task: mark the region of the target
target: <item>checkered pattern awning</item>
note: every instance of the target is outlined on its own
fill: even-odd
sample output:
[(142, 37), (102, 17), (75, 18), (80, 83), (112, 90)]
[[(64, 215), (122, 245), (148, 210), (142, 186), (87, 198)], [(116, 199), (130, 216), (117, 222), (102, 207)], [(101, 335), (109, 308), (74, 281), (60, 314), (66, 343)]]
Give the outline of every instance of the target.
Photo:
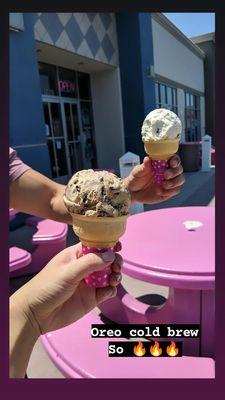
[(112, 13), (36, 13), (35, 18), (34, 27), (35, 39), (64, 49), (89, 58), (113, 65), (118, 65), (118, 53), (115, 15)]

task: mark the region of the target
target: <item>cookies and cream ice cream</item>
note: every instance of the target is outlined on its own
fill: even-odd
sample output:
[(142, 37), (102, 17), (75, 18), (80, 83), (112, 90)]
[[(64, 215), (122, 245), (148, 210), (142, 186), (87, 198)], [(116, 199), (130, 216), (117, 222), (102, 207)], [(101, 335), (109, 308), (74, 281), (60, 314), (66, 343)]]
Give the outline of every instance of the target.
[(158, 108), (150, 112), (146, 117), (143, 123), (141, 133), (143, 142), (152, 141), (172, 140), (180, 138), (181, 133), (182, 129), (182, 125), (180, 120), (178, 116), (173, 112), (167, 109), (162, 108)]
[(91, 169), (83, 170), (75, 173), (68, 183), (65, 191), (64, 200), (66, 207), (71, 214), (78, 214), (90, 217), (117, 217), (127, 215), (130, 202), (130, 195), (128, 189), (122, 180), (112, 173), (105, 171), (95, 171)]

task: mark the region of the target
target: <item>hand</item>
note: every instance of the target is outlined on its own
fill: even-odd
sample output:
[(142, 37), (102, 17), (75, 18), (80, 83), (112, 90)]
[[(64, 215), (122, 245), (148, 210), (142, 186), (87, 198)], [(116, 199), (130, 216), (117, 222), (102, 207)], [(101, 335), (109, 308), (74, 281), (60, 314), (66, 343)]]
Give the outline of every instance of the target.
[[(44, 269), (12, 296), (14, 304), (19, 304), (20, 314), (22, 309), (25, 314), (37, 336), (44, 333), (64, 327), (76, 321), (100, 303), (116, 295), (116, 286), (121, 282), (121, 275), (120, 271), (122, 264), (122, 259), (120, 255), (110, 251), (106, 253), (98, 254), (88, 254), (81, 257), (82, 253), (81, 242), (77, 245), (67, 248), (55, 256), (47, 265)], [(110, 277), (110, 286), (103, 288), (94, 288), (87, 286), (83, 279), (93, 272), (102, 270), (112, 263), (112, 273)], [(115, 251), (119, 251), (122, 248), (119, 242), (115, 247)]]
[(125, 183), (126, 183), (131, 194), (131, 202), (139, 202), (147, 204), (153, 204), (161, 202), (167, 200), (180, 192), (180, 187), (184, 184), (185, 180), (183, 173), (183, 169), (181, 165), (181, 161), (179, 155), (174, 155), (169, 161), (170, 168), (167, 169), (164, 174), (165, 180), (161, 186), (157, 185), (153, 180), (153, 177), (151, 167), (151, 161), (149, 157), (145, 157), (142, 164), (135, 167), (131, 172), (129, 176), (125, 179)]

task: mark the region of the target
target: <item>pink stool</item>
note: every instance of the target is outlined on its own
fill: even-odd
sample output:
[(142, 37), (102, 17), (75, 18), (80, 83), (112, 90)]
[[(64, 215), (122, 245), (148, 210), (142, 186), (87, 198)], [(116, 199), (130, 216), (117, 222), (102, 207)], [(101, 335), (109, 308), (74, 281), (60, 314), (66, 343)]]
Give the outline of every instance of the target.
[[(108, 358), (108, 341), (118, 341), (118, 339), (100, 338), (91, 338), (91, 324), (101, 324), (103, 323), (94, 310), (75, 323), (69, 326), (42, 336), (41, 340), (48, 354), (54, 363), (66, 378), (159, 378), (189, 378), (193, 379), (200, 378), (215, 378), (215, 368), (214, 361), (209, 358), (188, 357), (172, 358), (138, 358)], [(143, 342), (145, 346), (151, 342)], [(119, 341), (123, 341), (128, 340), (120, 338)]]
[[(157, 307), (144, 304), (133, 297), (120, 285), (117, 292), (117, 297), (103, 303), (99, 307), (104, 315), (113, 321), (120, 323), (167, 324), (201, 324), (201, 339), (184, 339), (184, 355), (214, 357), (215, 292), (214, 294), (215, 274), (214, 227), (215, 209), (211, 207), (181, 207), (153, 211), (142, 213), (129, 217), (126, 232), (122, 238), (122, 255), (124, 259), (123, 272), (136, 279), (169, 287), (169, 296), (165, 304)], [(200, 227), (190, 230), (192, 225), (186, 221), (198, 221)]]
[(26, 220), (26, 224), (33, 226), (37, 229), (32, 238), (32, 244), (36, 245), (36, 247), (32, 254), (32, 261), (29, 266), (25, 268), (15, 272), (12, 277), (16, 276), (32, 274), (38, 272), (58, 253), (63, 250), (66, 246), (66, 241), (68, 228), (67, 224), (62, 223), (46, 219), (42, 219), (34, 217), (31, 217)]
[(31, 263), (32, 258), (30, 253), (23, 249), (16, 247), (11, 247), (9, 250), (9, 268), (10, 276), (13, 271), (17, 271), (26, 267)]

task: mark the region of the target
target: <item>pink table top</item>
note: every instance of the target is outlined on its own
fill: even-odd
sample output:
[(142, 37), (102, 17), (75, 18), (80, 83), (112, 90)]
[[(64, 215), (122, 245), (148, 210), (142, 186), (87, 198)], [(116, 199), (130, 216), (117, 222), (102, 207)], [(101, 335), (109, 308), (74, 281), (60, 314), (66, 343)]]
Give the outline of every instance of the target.
[[(124, 272), (133, 277), (142, 280), (152, 283), (179, 288), (200, 289), (214, 289), (215, 261), (215, 209), (212, 207), (181, 207), (175, 208), (163, 209), (142, 213), (129, 217), (126, 232), (121, 239), (122, 247), (121, 253), (124, 259)], [(187, 221), (194, 221), (200, 225), (193, 230), (186, 229)]]

